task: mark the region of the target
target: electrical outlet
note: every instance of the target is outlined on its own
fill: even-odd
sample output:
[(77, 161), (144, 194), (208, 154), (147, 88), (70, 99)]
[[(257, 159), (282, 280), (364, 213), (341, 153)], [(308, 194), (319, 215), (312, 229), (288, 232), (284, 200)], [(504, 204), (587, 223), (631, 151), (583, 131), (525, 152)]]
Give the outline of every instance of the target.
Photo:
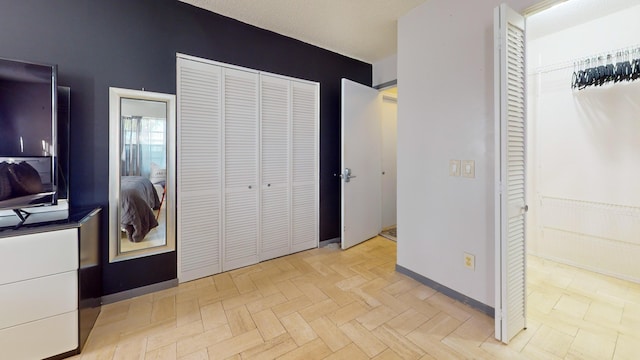
[(460, 176), (460, 160), (450, 160), (449, 165), (449, 176)]
[(464, 266), (469, 269), (471, 270), (475, 270), (475, 256), (471, 254), (465, 252), (464, 255)]

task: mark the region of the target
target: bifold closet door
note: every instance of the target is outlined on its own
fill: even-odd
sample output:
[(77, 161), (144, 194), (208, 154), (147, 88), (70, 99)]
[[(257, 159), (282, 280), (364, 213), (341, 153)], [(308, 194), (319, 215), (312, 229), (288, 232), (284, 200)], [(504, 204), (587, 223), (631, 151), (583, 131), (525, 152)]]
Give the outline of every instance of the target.
[(258, 216), (259, 208), (258, 197), (259, 191), (258, 174), (258, 162), (259, 138), (258, 134), (259, 114), (259, 78), (257, 73), (233, 69), (223, 68), (223, 92), (224, 156), (224, 193), (223, 260), (222, 269), (225, 271), (257, 263), (258, 259)]
[(221, 272), (220, 254), (221, 248), (221, 180), (221, 88), (222, 80), (220, 67), (185, 59), (177, 58), (177, 110), (178, 114), (177, 133), (177, 181), (177, 210), (178, 280), (184, 282)]
[(291, 149), (292, 169), (292, 199), (291, 203), (292, 225), (292, 241), (291, 252), (297, 252), (318, 246), (318, 188), (319, 176), (318, 172), (319, 96), (319, 86), (315, 84), (291, 81), (292, 133)]
[(261, 113), (261, 221), (260, 244), (260, 261), (290, 254), (290, 169), (289, 152), (291, 116), (290, 105), (290, 81), (288, 80), (271, 76), (261, 75)]

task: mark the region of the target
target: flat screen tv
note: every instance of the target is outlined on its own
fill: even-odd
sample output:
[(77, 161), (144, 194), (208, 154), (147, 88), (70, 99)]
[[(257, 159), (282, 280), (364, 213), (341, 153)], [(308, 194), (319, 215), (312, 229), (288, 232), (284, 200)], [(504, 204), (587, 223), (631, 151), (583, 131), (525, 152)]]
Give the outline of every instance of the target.
[(56, 174), (57, 138), (57, 69), (56, 65), (37, 64), (0, 58), (0, 210), (13, 209), (19, 217), (28, 216), (27, 208), (31, 207), (57, 204), (57, 178)]

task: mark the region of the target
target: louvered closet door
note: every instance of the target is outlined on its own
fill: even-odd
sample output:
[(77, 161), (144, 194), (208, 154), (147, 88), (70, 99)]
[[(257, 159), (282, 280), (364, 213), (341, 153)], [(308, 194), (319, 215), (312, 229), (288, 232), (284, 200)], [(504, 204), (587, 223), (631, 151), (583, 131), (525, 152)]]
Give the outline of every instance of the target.
[(289, 166), (290, 100), (290, 81), (272, 76), (261, 75), (261, 177), (261, 208), (260, 261), (290, 254), (290, 230), (289, 179), (290, 175)]
[(292, 81), (291, 93), (292, 99), (292, 145), (291, 149), (292, 165), (292, 199), (291, 203), (292, 223), (292, 252), (304, 250), (318, 246), (318, 159), (319, 89), (319, 85)]
[(224, 186), (225, 197), (224, 202), (223, 270), (226, 271), (258, 262), (258, 196), (259, 192), (258, 173), (258, 85), (259, 81), (256, 73), (224, 68), (223, 72), (224, 76)]
[(177, 155), (177, 204), (178, 280), (183, 282), (221, 272), (221, 179), (221, 68), (195, 61), (178, 58), (177, 63), (177, 144), (178, 148)]
[(500, 192), (499, 231), (500, 238), (498, 258), (500, 264), (498, 293), (496, 297), (496, 337), (505, 343), (509, 342), (516, 334), (526, 327), (526, 290), (525, 225), (527, 207), (525, 201), (526, 140), (525, 32), (525, 22), (522, 16), (503, 4), (495, 11), (500, 44), (497, 52), (499, 67), (496, 71), (499, 78), (499, 94), (495, 95), (499, 103), (497, 111), (500, 117), (498, 126), (500, 131), (500, 175), (501, 187)]

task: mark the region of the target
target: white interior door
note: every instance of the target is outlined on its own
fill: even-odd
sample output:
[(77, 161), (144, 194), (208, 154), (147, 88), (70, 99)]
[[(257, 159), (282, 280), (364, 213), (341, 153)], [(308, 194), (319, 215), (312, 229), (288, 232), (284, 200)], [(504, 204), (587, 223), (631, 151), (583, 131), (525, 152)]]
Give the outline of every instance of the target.
[(291, 160), (290, 179), (292, 185), (291, 198), (291, 252), (297, 252), (319, 246), (319, 240), (319, 143), (319, 85), (298, 81), (291, 81), (291, 149), (290, 156)]
[(221, 139), (222, 134), (221, 123), (222, 75), (220, 67), (196, 61), (177, 58), (177, 117), (178, 121), (177, 132), (177, 199), (178, 219), (177, 223), (178, 269), (177, 275), (180, 283), (215, 274), (221, 272), (221, 218), (222, 214)]
[(290, 169), (289, 152), (291, 118), (290, 113), (291, 101), (289, 80), (261, 74), (260, 78), (261, 150), (261, 199), (260, 261), (290, 254)]
[(495, 67), (496, 159), (496, 178), (498, 182), (498, 190), (496, 194), (496, 278), (495, 335), (498, 340), (507, 343), (526, 326), (526, 295), (525, 218), (528, 207), (525, 202), (526, 137), (525, 48), (525, 18), (502, 3), (495, 11), (494, 21), (495, 37)]
[(223, 79), (224, 99), (223, 103), (224, 125), (223, 137), (224, 141), (223, 154), (224, 161), (223, 246), (223, 259), (222, 270), (226, 271), (253, 264), (258, 263), (258, 235), (259, 223), (258, 212), (259, 208), (258, 157), (259, 146), (258, 127), (259, 119), (258, 110), (259, 79), (257, 73), (232, 69), (223, 69)]
[(377, 90), (342, 78), (342, 132), (341, 145), (342, 157), (341, 214), (342, 226), (341, 233), (342, 249), (349, 248), (377, 235), (381, 229), (381, 108)]

